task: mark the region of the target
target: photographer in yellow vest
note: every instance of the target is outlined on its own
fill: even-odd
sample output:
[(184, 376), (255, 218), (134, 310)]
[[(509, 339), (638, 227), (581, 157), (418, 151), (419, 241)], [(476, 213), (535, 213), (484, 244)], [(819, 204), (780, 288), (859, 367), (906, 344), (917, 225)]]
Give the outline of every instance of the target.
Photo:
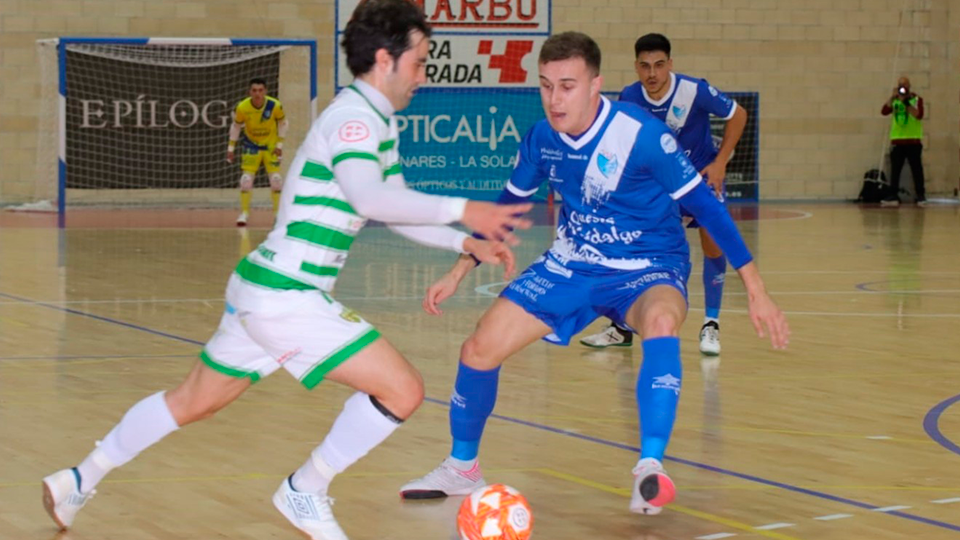
[(891, 97), (883, 106), (881, 112), (885, 116), (892, 115), (890, 132), (891, 146), (891, 193), (881, 202), (882, 206), (898, 206), (900, 203), (898, 195), (900, 182), (900, 176), (905, 160), (909, 163), (914, 182), (916, 204), (921, 207), (926, 205), (922, 159), (922, 147), (924, 107), (923, 99), (911, 91), (910, 80), (906, 77), (900, 77)]

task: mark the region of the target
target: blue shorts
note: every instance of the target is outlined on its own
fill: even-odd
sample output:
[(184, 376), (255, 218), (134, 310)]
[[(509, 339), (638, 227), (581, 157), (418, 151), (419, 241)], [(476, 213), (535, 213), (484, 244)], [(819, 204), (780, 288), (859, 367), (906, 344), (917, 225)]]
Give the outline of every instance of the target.
[(605, 316), (621, 327), (630, 328), (625, 319), (628, 310), (643, 293), (654, 285), (669, 285), (676, 289), (687, 299), (687, 282), (690, 272), (689, 264), (682, 269), (670, 267), (651, 267), (640, 270), (630, 270), (600, 269), (587, 272), (572, 270), (562, 265), (546, 253), (539, 258), (504, 289), (500, 296), (516, 304), (549, 326), (554, 332), (544, 340), (554, 344), (567, 345), (572, 337), (580, 332), (599, 317)]

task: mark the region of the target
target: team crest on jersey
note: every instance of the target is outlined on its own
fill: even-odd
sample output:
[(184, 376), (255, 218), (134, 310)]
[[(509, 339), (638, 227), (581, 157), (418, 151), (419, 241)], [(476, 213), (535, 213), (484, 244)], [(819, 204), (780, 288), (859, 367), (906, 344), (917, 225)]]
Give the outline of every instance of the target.
[(338, 132), (339, 137), (341, 141), (351, 143), (362, 141), (368, 138), (370, 134), (368, 127), (363, 123), (359, 121), (349, 121), (342, 125)]
[(666, 154), (670, 154), (676, 152), (678, 147), (676, 139), (672, 135), (668, 133), (664, 133), (660, 139), (661, 146), (663, 150)]
[(604, 177), (608, 178), (615, 174), (619, 167), (617, 155), (600, 150), (598, 151), (597, 160), (598, 169)]
[(361, 318), (357, 313), (352, 310), (348, 308), (344, 308), (344, 310), (340, 313), (340, 317), (346, 321), (354, 323), (358, 323), (363, 322)]
[(686, 112), (686, 108), (682, 106), (674, 105), (672, 108), (673, 114), (678, 118), (682, 118), (685, 114)]
[(555, 165), (551, 165), (550, 167), (548, 180), (551, 182), (562, 183), (563, 179), (557, 177), (557, 170)]

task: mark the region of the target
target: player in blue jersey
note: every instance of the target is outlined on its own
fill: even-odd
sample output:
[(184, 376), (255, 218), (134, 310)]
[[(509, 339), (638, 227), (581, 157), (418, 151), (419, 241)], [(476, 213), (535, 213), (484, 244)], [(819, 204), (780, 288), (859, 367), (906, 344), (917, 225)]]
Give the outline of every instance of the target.
[[(726, 167), (742, 134), (747, 121), (747, 112), (735, 102), (703, 80), (672, 72), (671, 43), (664, 35), (651, 33), (641, 37), (635, 42), (636, 70), (640, 80), (624, 88), (619, 100), (635, 103), (666, 123), (674, 132), (690, 160), (723, 203)], [(720, 355), (719, 320), (727, 262), (720, 248), (703, 227), (699, 227), (703, 254), (703, 281), (705, 296), (705, 319), (700, 331), (700, 351), (707, 355)], [(612, 323), (606, 330), (580, 340), (581, 344), (597, 348), (612, 346), (631, 346), (633, 334), (627, 329)], [(716, 149), (711, 132), (710, 115), (720, 117), (726, 122), (720, 148)], [(681, 206), (681, 215), (689, 217), (693, 216)], [(697, 220), (692, 220), (691, 227), (698, 227)]]
[[(676, 202), (683, 204), (716, 239), (744, 281), (751, 320), (760, 336), (768, 331), (774, 348), (786, 347), (789, 331), (785, 317), (766, 292), (755, 263), (731, 219), (677, 143), (669, 127), (636, 105), (609, 101), (601, 96), (600, 51), (595, 42), (584, 34), (569, 32), (550, 37), (542, 46), (538, 63), (542, 104), (547, 118), (534, 125), (521, 142), (517, 164), (499, 202), (528, 201), (545, 179), (563, 196), (555, 243), (505, 289), (480, 320), (474, 333), (464, 342), (450, 408), (453, 451), (436, 470), (401, 487), (401, 496), (410, 499), (465, 495), (484, 484), (477, 458), (482, 431), (496, 401), (500, 365), (509, 357), (540, 338), (561, 345), (599, 317), (606, 316), (643, 336), (643, 362), (636, 389), (642, 451), (635, 469), (631, 511), (653, 515), (674, 498), (674, 486), (661, 465), (671, 433), (682, 383), (679, 330), (687, 311), (686, 284), (690, 271), (689, 250)], [(452, 270), (429, 288), (423, 305), (428, 313), (439, 314), (438, 304), (450, 296), (475, 263), (470, 257), (461, 257)]]

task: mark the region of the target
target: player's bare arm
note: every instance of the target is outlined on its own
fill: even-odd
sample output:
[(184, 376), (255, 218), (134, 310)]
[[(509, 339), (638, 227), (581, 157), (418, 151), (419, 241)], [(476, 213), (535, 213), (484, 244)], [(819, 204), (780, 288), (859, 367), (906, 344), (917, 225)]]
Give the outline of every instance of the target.
[(743, 133), (747, 122), (748, 116), (743, 107), (737, 106), (733, 116), (725, 123), (723, 138), (716, 159), (699, 172), (705, 177), (707, 183), (711, 186), (718, 195), (722, 194), (723, 184), (726, 172), (726, 168)]
[[(441, 303), (456, 293), (458, 286), (469, 273), (473, 269), (477, 266), (476, 262), (470, 255), (466, 254), (460, 256), (452, 268), (443, 276), (435, 282), (428, 288), (422, 304), (425, 311), (430, 314), (435, 315), (441, 315), (443, 311), (438, 308)], [(512, 265), (509, 269), (512, 274)]]
[(785, 349), (789, 343), (790, 329), (784, 314), (767, 292), (755, 262), (750, 262), (737, 270), (746, 289), (748, 300), (748, 310), (751, 321), (759, 337), (765, 337), (765, 329), (770, 338), (772, 344), (775, 349)]

